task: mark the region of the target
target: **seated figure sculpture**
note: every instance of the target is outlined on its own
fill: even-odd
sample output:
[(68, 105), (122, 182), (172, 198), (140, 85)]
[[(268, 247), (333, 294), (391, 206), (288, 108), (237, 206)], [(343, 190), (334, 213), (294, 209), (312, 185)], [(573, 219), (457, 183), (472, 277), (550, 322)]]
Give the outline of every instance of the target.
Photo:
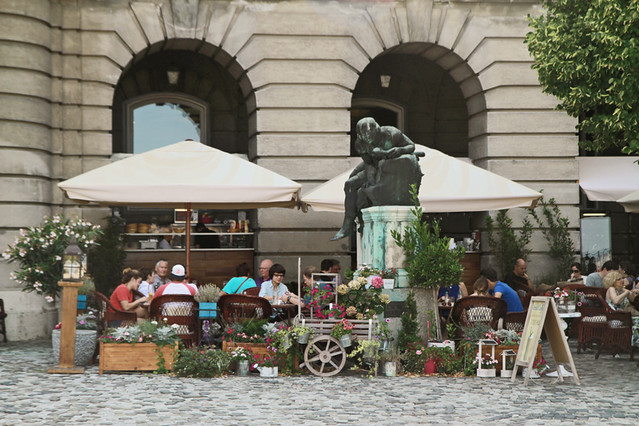
[(409, 191), (411, 184), (415, 184), (418, 192), (423, 174), (419, 166), (418, 157), (424, 156), (424, 152), (415, 152), (415, 144), (397, 128), (390, 126), (379, 126), (373, 118), (367, 117), (360, 120), (356, 126), (357, 136), (355, 147), (363, 161), (357, 165), (345, 183), (345, 215), (342, 227), (330, 240), (338, 240), (351, 234), (356, 217), (362, 225), (361, 210), (373, 206), (400, 205), (412, 205), (413, 201)]

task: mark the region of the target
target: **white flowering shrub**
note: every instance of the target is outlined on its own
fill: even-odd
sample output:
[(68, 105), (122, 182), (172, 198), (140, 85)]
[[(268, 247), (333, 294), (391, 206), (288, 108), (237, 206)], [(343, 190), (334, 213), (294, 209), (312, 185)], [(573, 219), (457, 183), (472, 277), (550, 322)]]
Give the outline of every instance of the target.
[(3, 253), (3, 258), (10, 263), (15, 262), (19, 263), (19, 268), (10, 274), (10, 278), (23, 285), (23, 291), (36, 293), (45, 296), (47, 301), (52, 302), (60, 290), (58, 283), (62, 277), (62, 256), (72, 237), (76, 238), (78, 246), (86, 253), (87, 249), (101, 233), (100, 227), (82, 219), (70, 219), (63, 216), (47, 216), (41, 225), (20, 230), (20, 236)]

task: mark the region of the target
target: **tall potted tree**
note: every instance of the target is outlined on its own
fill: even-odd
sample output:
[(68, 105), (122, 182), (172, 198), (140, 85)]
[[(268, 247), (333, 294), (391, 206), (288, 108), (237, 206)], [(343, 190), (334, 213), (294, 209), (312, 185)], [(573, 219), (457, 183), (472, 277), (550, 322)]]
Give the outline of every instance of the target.
[[(427, 328), (427, 311), (438, 312), (437, 299), (437, 293), (439, 286), (452, 286), (460, 281), (462, 272), (461, 260), (465, 250), (461, 247), (450, 249), (448, 238), (441, 236), (438, 220), (433, 220), (430, 224), (422, 220), (423, 211), (419, 204), (416, 187), (412, 185), (410, 191), (415, 205), (411, 210), (413, 217), (409, 225), (403, 228), (403, 232), (391, 231), (392, 236), (399, 247), (403, 249), (405, 257), (405, 268), (408, 274), (409, 284), (414, 291), (418, 314), (417, 318), (420, 336), (425, 336)], [(439, 315), (434, 315), (436, 324), (430, 324), (437, 332), (437, 337), (441, 338)]]

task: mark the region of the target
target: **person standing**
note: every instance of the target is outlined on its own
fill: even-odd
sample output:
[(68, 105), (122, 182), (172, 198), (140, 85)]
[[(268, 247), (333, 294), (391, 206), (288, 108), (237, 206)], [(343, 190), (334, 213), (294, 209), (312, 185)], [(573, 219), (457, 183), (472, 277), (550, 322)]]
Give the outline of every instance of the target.
[(256, 287), (260, 288), (263, 283), (270, 280), (269, 273), (270, 269), (273, 265), (273, 261), (269, 259), (265, 259), (260, 263), (259, 270), (259, 276), (255, 281)]
[(586, 286), (603, 288), (604, 284), (603, 280), (608, 273), (614, 270), (618, 270), (618, 266), (616, 262), (609, 260), (604, 263), (602, 267), (601, 271), (592, 273), (587, 276), (585, 282)]
[(489, 288), (494, 292), (494, 297), (503, 299), (507, 305), (507, 312), (518, 312), (525, 311), (518, 295), (509, 285), (498, 280), (496, 271), (492, 267), (488, 267), (481, 270), (480, 274), (488, 281)]

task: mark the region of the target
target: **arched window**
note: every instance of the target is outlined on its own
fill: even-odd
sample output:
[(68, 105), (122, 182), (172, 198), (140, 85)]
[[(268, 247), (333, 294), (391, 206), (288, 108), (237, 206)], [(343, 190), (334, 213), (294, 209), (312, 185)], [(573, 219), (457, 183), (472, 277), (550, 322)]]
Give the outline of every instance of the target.
[(188, 95), (177, 93), (151, 93), (128, 100), (125, 104), (126, 124), (127, 122), (126, 152), (137, 154), (188, 139), (199, 141), (207, 141), (207, 120), (209, 108), (208, 103)]

